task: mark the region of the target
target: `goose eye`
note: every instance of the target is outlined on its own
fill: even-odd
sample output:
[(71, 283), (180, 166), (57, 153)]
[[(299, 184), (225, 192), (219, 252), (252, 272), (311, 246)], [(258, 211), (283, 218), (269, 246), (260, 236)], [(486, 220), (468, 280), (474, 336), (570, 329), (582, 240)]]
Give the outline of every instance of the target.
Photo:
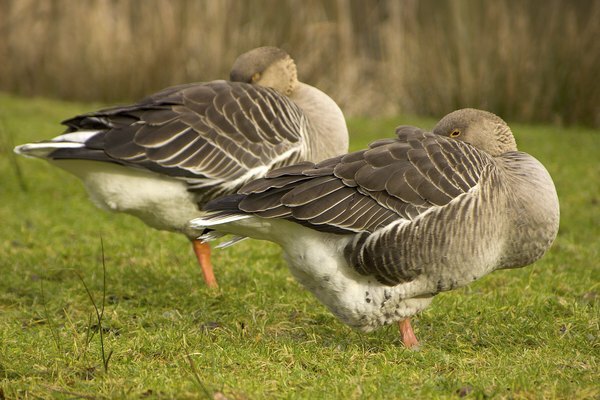
[(449, 136), (454, 138), (455, 137), (461, 136), (460, 135), (461, 133), (459, 129), (454, 129), (450, 134)]
[(260, 72), (257, 72), (253, 74), (251, 78), (251, 83), (254, 83), (258, 81), (261, 77), (261, 76)]

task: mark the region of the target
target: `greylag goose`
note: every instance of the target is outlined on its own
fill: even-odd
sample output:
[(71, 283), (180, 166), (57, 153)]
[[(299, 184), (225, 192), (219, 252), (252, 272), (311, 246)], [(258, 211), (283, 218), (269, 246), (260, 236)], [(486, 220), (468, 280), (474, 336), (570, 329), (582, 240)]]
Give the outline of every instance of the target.
[(234, 62), (229, 81), (219, 80), (206, 83), (186, 84), (165, 89), (132, 105), (110, 108), (74, 117), (63, 122), (67, 127), (66, 133), (49, 140), (17, 146), (15, 152), (22, 155), (43, 158), (79, 177), (96, 205), (104, 209), (132, 214), (154, 228), (183, 233), (191, 240), (208, 286), (217, 286), (210, 260), (210, 246), (194, 239), (198, 233), (189, 229), (188, 220), (202, 215), (200, 209), (207, 201), (217, 196), (236, 192), (244, 183), (262, 176), (270, 169), (304, 160), (317, 161), (348, 152), (348, 133), (342, 112), (333, 100), (320, 90), (297, 80), (296, 65), (287, 53), (275, 47), (261, 47), (243, 54)]
[(559, 205), (553, 181), (544, 166), (533, 157), (518, 150), (511, 130), (503, 120), (492, 113), (473, 109), (462, 109), (449, 114), (439, 121), (431, 133), (409, 125), (397, 128), (397, 138), (374, 141), (367, 149), (332, 158), (316, 164), (305, 162), (271, 171), (265, 177), (246, 184), (238, 193), (211, 201), (204, 208), (211, 213), (190, 222), (200, 232), (207, 228), (213, 229), (199, 238), (208, 241), (225, 234), (268, 240), (279, 244), (283, 249), (292, 274), (345, 324), (364, 331), (370, 331), (380, 326), (398, 322), (403, 343), (408, 347), (418, 346), (409, 318), (427, 307), (436, 294), (464, 286), (495, 270), (522, 267), (535, 262), (546, 252), (556, 237), (559, 224)]

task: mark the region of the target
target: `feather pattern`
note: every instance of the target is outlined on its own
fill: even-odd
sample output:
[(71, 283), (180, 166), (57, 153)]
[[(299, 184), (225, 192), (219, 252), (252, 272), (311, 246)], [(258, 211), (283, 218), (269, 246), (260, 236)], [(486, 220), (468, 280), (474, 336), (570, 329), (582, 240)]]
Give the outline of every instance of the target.
[[(207, 227), (218, 232), (269, 240), (282, 246), (292, 274), (339, 318), (348, 325), (366, 331), (410, 317), (428, 306), (437, 293), (464, 286), (497, 269), (522, 267), (539, 259), (550, 246), (558, 230), (559, 206), (553, 182), (545, 168), (534, 157), (518, 151), (510, 129), (498, 116), (479, 110), (466, 109), (453, 112), (442, 119), (431, 133), (412, 127), (401, 126), (396, 132), (397, 138), (378, 140), (366, 149), (313, 164), (305, 163), (276, 170), (242, 187), (237, 195), (215, 200), (207, 204), (207, 214), (191, 222), (196, 229)], [(406, 333), (404, 343), (411, 346), (417, 341)], [(221, 221), (240, 216), (247, 218), (226, 222)]]
[(108, 108), (74, 117), (63, 122), (67, 129), (65, 133), (50, 140), (16, 146), (15, 153), (42, 158), (80, 177), (95, 204), (103, 208), (135, 215), (152, 227), (183, 233), (193, 240), (195, 233), (190, 231), (187, 221), (202, 214), (201, 206), (211, 199), (221, 195), (235, 193), (243, 184), (266, 174), (269, 170), (305, 160), (318, 161), (347, 151), (348, 141), (347, 129), (341, 110), (329, 96), (315, 88), (298, 81), (295, 63), (285, 51), (271, 47), (261, 47), (243, 54), (232, 64), (231, 81), (220, 80), (204, 83), (185, 84), (164, 89), (134, 104)]
[[(306, 146), (308, 122), (301, 110), (290, 100), (270, 89), (237, 82), (215, 81), (210, 83), (184, 85), (172, 90), (167, 90), (145, 99), (134, 106), (112, 108), (72, 118), (64, 122), (71, 132), (83, 129), (102, 128), (96, 136), (85, 144), (90, 151), (99, 150), (105, 152), (106, 160), (129, 166), (145, 168), (162, 174), (196, 183), (201, 179), (219, 183), (238, 179), (254, 169), (261, 167), (269, 169), (281, 154), (287, 154), (286, 163), (306, 157)], [(48, 156), (57, 159), (74, 157), (60, 149)], [(85, 159), (85, 153), (78, 156)]]
[[(329, 159), (316, 164), (306, 163), (272, 171), (264, 177), (242, 187), (237, 195), (215, 200), (207, 204), (208, 214), (191, 222), (193, 227), (272, 241), (282, 246), (293, 275), (346, 324), (366, 331), (407, 318), (425, 308), (436, 294), (464, 286), (497, 269), (523, 267), (542, 257), (556, 237), (559, 223), (559, 205), (554, 185), (546, 169), (532, 156), (518, 151), (510, 129), (498, 116), (479, 110), (466, 109), (453, 112), (442, 119), (431, 133), (412, 127), (398, 127), (396, 139), (377, 140), (368, 149)], [(225, 223), (219, 221), (241, 215), (248, 218)]]
[(485, 166), (494, 163), (491, 157), (483, 155), (471, 145), (411, 127), (403, 127), (397, 130), (398, 138), (378, 141), (371, 144), (369, 149), (334, 158), (317, 164), (305, 163), (276, 170), (242, 187), (238, 193), (246, 195), (239, 203), (240, 210), (262, 216), (265, 211), (278, 210), (276, 216), (329, 232), (373, 232), (399, 219), (412, 220), (430, 208), (444, 206), (477, 185)]

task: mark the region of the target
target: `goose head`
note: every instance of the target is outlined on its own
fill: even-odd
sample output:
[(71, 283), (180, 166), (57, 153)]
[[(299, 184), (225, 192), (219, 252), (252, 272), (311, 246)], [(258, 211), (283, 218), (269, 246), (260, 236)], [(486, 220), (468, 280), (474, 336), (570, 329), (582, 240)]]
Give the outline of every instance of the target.
[(441, 119), (433, 129), (433, 133), (466, 142), (481, 150), (482, 150), (495, 157), (499, 156), (509, 151), (517, 151), (517, 146), (512, 132), (504, 120), (492, 113), (486, 111), (470, 108), (465, 108), (450, 113)]
[(289, 96), (295, 91), (298, 82), (296, 66), (294, 60), (284, 51), (276, 47), (260, 47), (249, 51), (239, 56), (234, 63), (230, 73), (230, 80), (236, 82), (244, 82), (272, 88), (284, 95)]

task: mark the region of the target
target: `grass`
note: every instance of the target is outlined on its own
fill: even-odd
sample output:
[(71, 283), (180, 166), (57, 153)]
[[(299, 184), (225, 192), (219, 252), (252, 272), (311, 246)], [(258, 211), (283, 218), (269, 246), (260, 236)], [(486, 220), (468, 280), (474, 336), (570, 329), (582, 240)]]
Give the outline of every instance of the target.
[[(413, 322), (423, 346), (419, 353), (402, 349), (396, 329), (388, 327), (371, 334), (356, 333), (340, 323), (292, 279), (275, 245), (250, 241), (213, 253), (220, 290), (210, 291), (201, 284), (201, 275), (185, 237), (149, 229), (133, 217), (100, 212), (88, 201), (84, 189), (75, 178), (40, 161), (13, 158), (12, 145), (49, 137), (61, 131), (57, 121), (96, 106), (0, 95), (0, 380), (0, 398), (214, 398), (243, 399), (266, 398), (546, 398), (598, 398), (599, 330), (598, 287), (600, 272), (600, 165), (597, 160), (599, 132), (586, 129), (512, 125), (521, 149), (535, 155), (546, 165), (555, 180), (561, 201), (562, 220), (559, 236), (551, 251), (539, 262), (525, 269), (497, 272), (468, 287), (437, 296), (432, 306)], [(375, 138), (392, 135), (394, 125), (410, 123), (431, 127), (434, 121), (407, 117), (382, 120), (351, 119), (352, 147), (356, 150)]]

